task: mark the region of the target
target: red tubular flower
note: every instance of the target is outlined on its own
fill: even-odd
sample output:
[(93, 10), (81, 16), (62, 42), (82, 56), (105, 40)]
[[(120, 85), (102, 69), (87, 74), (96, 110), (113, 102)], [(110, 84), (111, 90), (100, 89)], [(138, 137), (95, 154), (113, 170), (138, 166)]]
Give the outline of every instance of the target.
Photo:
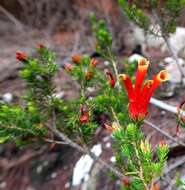
[(142, 86), (145, 77), (148, 69), (149, 63), (146, 59), (139, 60), (138, 67), (136, 76), (136, 80), (134, 88), (131, 81), (131, 80), (128, 75), (122, 74), (121, 73), (120, 78), (123, 82), (126, 89), (129, 100), (129, 111), (130, 117), (134, 120), (142, 120), (146, 116), (149, 103), (150, 99), (154, 92), (161, 83), (166, 81), (169, 79), (169, 75), (166, 70), (161, 70), (158, 74), (154, 76), (153, 80), (149, 80)]
[(16, 59), (23, 62), (27, 61), (28, 57), (27, 57), (26, 53), (22, 52), (16, 52)]
[(114, 78), (112, 73), (109, 71), (106, 73), (109, 78), (109, 85), (113, 88), (114, 88), (116, 83), (116, 79)]
[(135, 83), (134, 90), (137, 96), (138, 92), (139, 94), (142, 86), (142, 84), (147, 73), (147, 72), (149, 65), (149, 61), (147, 61), (147, 60), (143, 58), (144, 59), (141, 59), (138, 63), (138, 67), (136, 75), (136, 79)]
[(132, 98), (134, 102), (134, 90), (132, 85), (132, 81), (131, 81), (130, 77), (124, 74), (120, 74), (122, 75), (119, 75), (120, 79), (124, 82), (124, 85), (126, 89), (127, 93), (128, 96), (130, 101), (132, 101)]

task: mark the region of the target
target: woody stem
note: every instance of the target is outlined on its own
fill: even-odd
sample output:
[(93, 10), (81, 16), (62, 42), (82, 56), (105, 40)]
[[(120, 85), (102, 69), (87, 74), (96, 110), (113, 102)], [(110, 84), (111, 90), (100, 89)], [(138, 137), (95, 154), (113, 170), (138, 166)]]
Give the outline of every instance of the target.
[(114, 118), (119, 125), (120, 126), (121, 126), (118, 118), (113, 108), (114, 107), (111, 107), (111, 111)]
[(85, 97), (85, 92), (84, 81), (82, 79), (81, 84), (81, 90), (80, 88), (81, 92), (81, 97)]
[(136, 143), (137, 142), (133, 142), (133, 144), (136, 156), (138, 161), (139, 167), (139, 176), (142, 181), (145, 188), (145, 190), (149, 190), (148, 186), (145, 181), (144, 177), (143, 170), (140, 158)]
[(115, 75), (116, 75), (116, 79), (119, 84), (119, 77), (118, 70), (115, 59), (114, 60), (114, 56), (113, 56), (110, 48), (108, 48), (109, 59), (113, 67)]
[(155, 10), (153, 9), (152, 8), (152, 12), (156, 20), (160, 27), (162, 35), (162, 37), (164, 40), (167, 46), (169, 51), (174, 59), (176, 64), (181, 76), (181, 84), (183, 81), (184, 76), (185, 78), (185, 74), (181, 65), (175, 52), (174, 51), (174, 50), (171, 45), (167, 35), (165, 31), (163, 29), (163, 22), (162, 18), (159, 18), (159, 17)]

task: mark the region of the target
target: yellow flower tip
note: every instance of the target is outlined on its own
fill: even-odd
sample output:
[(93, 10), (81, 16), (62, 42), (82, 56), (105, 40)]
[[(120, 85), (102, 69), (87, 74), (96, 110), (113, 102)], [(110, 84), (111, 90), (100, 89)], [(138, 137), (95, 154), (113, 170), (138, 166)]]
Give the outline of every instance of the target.
[(139, 60), (138, 63), (138, 70), (147, 70), (149, 66), (149, 64), (150, 64), (148, 60), (144, 58), (143, 58)]
[(170, 75), (169, 74), (166, 70), (164, 70), (160, 71), (157, 75), (157, 80), (161, 81), (159, 82), (164, 82), (169, 80), (170, 79)]
[(145, 141), (141, 141), (140, 147), (142, 152), (145, 153), (149, 153), (151, 150), (151, 148), (149, 143), (146, 139)]
[(145, 84), (147, 88), (150, 88), (153, 84), (153, 80), (147, 80)]
[(124, 81), (124, 79), (125, 81), (128, 76), (125, 74), (119, 74), (119, 79)]
[(115, 122), (113, 122), (112, 125), (113, 130), (115, 131), (120, 130), (121, 127), (120, 127), (119, 123)]

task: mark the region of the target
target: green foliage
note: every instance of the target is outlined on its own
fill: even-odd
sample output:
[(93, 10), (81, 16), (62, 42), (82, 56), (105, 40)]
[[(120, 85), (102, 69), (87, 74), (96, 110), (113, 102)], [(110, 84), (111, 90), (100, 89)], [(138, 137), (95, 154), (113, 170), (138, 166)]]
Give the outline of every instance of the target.
[[(168, 0), (161, 2), (157, 0), (152, 0), (147, 6), (151, 13), (155, 13), (157, 15), (159, 24), (161, 28), (162, 33), (166, 34), (175, 32), (177, 25), (177, 19), (179, 18), (181, 11), (185, 6), (185, 1), (183, 0), (178, 1), (172, 0)], [(146, 31), (150, 32), (148, 33), (156, 34), (155, 31), (151, 30), (149, 27), (152, 22), (146, 14), (144, 9), (137, 6), (142, 3), (133, 3), (135, 2), (129, 3), (128, 1), (124, 0), (119, 0), (120, 5), (124, 12), (128, 18)]]
[(20, 75), (26, 82), (28, 87), (28, 91), (26, 96), (24, 97), (28, 100), (26, 101), (31, 101), (35, 103), (39, 108), (39, 109), (43, 109), (47, 104), (49, 100), (53, 93), (53, 91), (52, 78), (58, 69), (58, 65), (54, 63), (55, 59), (55, 55), (52, 51), (45, 47), (37, 49), (38, 53), (38, 57), (37, 58), (29, 57), (26, 63), (22, 62), (23, 66), (21, 72), (20, 70)]
[(121, 188), (121, 190), (144, 190), (144, 187), (142, 181), (138, 179), (133, 179), (129, 184), (128, 186), (124, 186), (124, 184)]
[(2, 104), (0, 107), (0, 142), (3, 143), (10, 140), (16, 140), (19, 138), (28, 137), (32, 137), (36, 136), (40, 137), (46, 134), (46, 131), (43, 126), (43, 121), (45, 120), (44, 116), (39, 114), (39, 112), (36, 107), (30, 104), (25, 108), (19, 107), (21, 106), (11, 106), (6, 104)]
[(49, 107), (53, 92), (52, 78), (58, 69), (58, 65), (54, 63), (55, 58), (55, 54), (47, 48), (43, 47), (37, 49), (38, 53), (38, 57), (28, 57), (26, 61), (22, 61), (22, 69), (20, 72), (20, 76), (26, 81), (28, 88), (27, 94), (24, 97), (24, 105), (14, 105), (0, 104), (0, 135), (1, 143), (11, 140), (15, 140), (17, 142), (21, 142), (21, 139), (27, 138), (30, 139), (36, 137), (40, 138), (47, 135), (47, 131), (45, 125), (47, 123), (50, 114), (52, 110), (52, 107)]
[[(153, 160), (153, 155), (152, 151), (151, 146), (148, 141), (144, 141), (144, 136), (140, 129), (136, 124), (132, 123), (130, 123), (125, 129), (117, 130), (117, 131), (113, 133), (114, 137), (115, 143), (114, 147), (117, 153), (117, 164), (124, 170), (126, 175), (131, 175), (136, 179), (140, 179), (139, 182), (143, 187), (140, 189), (144, 189), (144, 184), (150, 184), (152, 180), (156, 177), (161, 175), (162, 169), (167, 158), (167, 156), (169, 149), (168, 145), (164, 144), (164, 145), (159, 144), (157, 148), (158, 161)], [(127, 186), (122, 189), (137, 189), (138, 187), (133, 186), (136, 182), (132, 182), (127, 188)], [(127, 166), (123, 166), (122, 164), (123, 162), (127, 162)], [(143, 176), (143, 180), (141, 177), (141, 172)]]
[(92, 24), (93, 34), (96, 40), (96, 48), (97, 52), (99, 52), (102, 56), (106, 57), (110, 52), (109, 51), (111, 50), (112, 46), (112, 36), (108, 29), (104, 20), (99, 20), (97, 19), (95, 14), (91, 12), (90, 17)]
[(148, 29), (149, 27), (150, 22), (148, 17), (143, 13), (143, 11), (134, 4), (129, 4), (127, 0), (119, 0), (120, 5), (124, 12), (128, 17), (130, 20), (134, 22), (142, 28), (144, 29)]

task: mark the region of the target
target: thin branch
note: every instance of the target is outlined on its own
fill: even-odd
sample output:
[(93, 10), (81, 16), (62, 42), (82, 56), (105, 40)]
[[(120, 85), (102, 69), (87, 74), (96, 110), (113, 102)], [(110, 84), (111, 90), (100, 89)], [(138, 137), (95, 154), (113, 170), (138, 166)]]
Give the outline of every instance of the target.
[(184, 117), (185, 115), (185, 111), (182, 111), (184, 110), (178, 108), (178, 106), (173, 106), (157, 99), (155, 98), (151, 98), (150, 101), (150, 103), (158, 107), (167, 111), (175, 114), (180, 114), (178, 115)]
[(58, 141), (50, 139), (45, 138), (44, 141), (50, 143), (58, 144), (67, 145), (68, 143), (62, 141)]
[(19, 131), (26, 132), (32, 134), (33, 134), (33, 131), (32, 130), (27, 128), (23, 128), (11, 125), (12, 126), (8, 125), (10, 126), (1, 126), (1, 128), (6, 129), (4, 130), (8, 129), (6, 130), (11, 129)]
[(163, 24), (161, 20), (154, 9), (152, 9), (152, 12), (155, 18), (161, 29), (162, 36), (167, 46), (169, 51), (173, 57), (180, 72), (181, 76), (181, 83), (184, 77), (185, 79), (185, 75), (182, 67), (181, 67), (180, 63), (176, 54), (171, 46), (170, 42), (167, 35), (166, 34), (163, 30), (162, 27), (163, 29)]
[(19, 29), (24, 30), (24, 27), (22, 23), (14, 16), (7, 10), (2, 6), (0, 4), (0, 11), (9, 18), (10, 21), (16, 25)]
[(164, 170), (164, 175), (168, 174), (169, 173), (173, 170), (185, 163), (185, 156), (182, 157), (177, 161), (173, 164), (172, 164)]
[(139, 165), (139, 176), (143, 183), (145, 188), (145, 190), (149, 190), (147, 183), (145, 181), (143, 170), (141, 160), (137, 147), (136, 142), (133, 143), (133, 144), (135, 152)]
[(121, 179), (125, 177), (122, 173), (112, 166), (97, 156), (93, 153), (91, 152), (87, 153), (87, 151), (82, 147), (71, 140), (65, 135), (57, 129), (55, 128), (57, 127), (53, 127), (47, 126), (48, 130), (49, 129), (57, 136), (63, 141), (65, 142), (70, 146), (76, 149), (80, 152), (84, 154), (88, 154), (90, 157), (96, 161), (97, 161), (101, 164), (106, 168), (112, 171), (117, 177), (121, 178)]
[(121, 126), (118, 118), (112, 106), (111, 107), (111, 111), (114, 118), (117, 123), (117, 125), (118, 123), (120, 127)]
[(164, 131), (154, 124), (146, 120), (143, 121), (148, 125), (162, 134), (166, 137), (168, 138), (174, 142), (175, 142), (180, 145), (185, 147), (185, 143), (182, 142), (170, 135)]
[(113, 67), (115, 75), (116, 75), (116, 79), (119, 85), (119, 75), (118, 71), (117, 64), (114, 57), (110, 48), (108, 48), (109, 60), (111, 63)]
[[(178, 167), (179, 167), (183, 164), (185, 163), (185, 156), (181, 158), (180, 157), (179, 161), (177, 161), (173, 164), (168, 167), (165, 168), (163, 172), (163, 176), (164, 176), (170, 173), (170, 172)], [(172, 188), (175, 184), (174, 185), (173, 181), (170, 183), (166, 181), (165, 177), (159, 177), (161, 178), (157, 178), (155, 182), (157, 183), (161, 179), (165, 182), (170, 186), (169, 189), (173, 189)]]

